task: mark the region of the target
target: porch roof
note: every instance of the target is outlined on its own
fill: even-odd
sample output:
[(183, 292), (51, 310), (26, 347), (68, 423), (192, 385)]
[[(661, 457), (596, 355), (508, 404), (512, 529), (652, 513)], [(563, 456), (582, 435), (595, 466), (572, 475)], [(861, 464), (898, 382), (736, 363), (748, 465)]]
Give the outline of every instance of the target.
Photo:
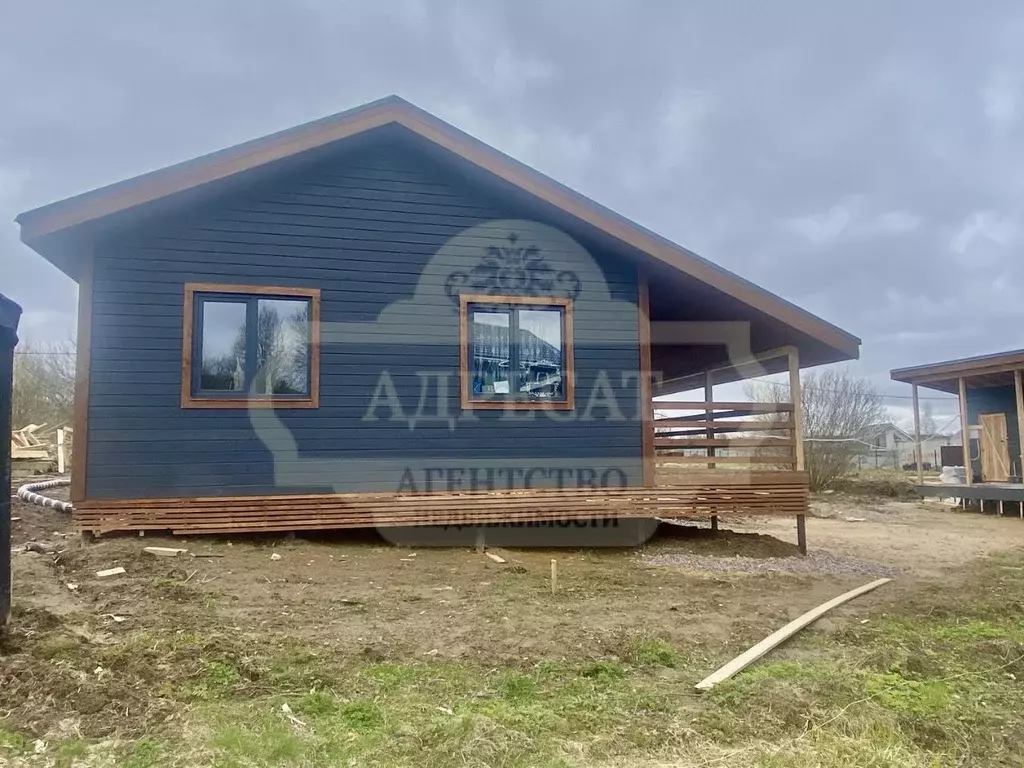
[(1014, 370), (1024, 370), (1024, 349), (956, 359), (916, 366), (894, 369), (889, 373), (893, 380), (956, 394), (959, 390), (959, 379), (964, 378), (967, 388), (978, 388), (1008, 386), (1014, 386)]

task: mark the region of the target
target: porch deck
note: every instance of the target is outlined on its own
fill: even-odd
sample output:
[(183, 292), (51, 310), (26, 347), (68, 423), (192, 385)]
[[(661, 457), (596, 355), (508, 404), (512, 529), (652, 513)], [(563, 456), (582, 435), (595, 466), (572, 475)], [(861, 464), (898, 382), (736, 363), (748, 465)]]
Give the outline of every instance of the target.
[(1024, 483), (991, 482), (977, 483), (970, 485), (963, 483), (956, 484), (932, 482), (914, 485), (915, 490), (924, 497), (953, 498), (987, 501), (1003, 501), (1024, 502)]

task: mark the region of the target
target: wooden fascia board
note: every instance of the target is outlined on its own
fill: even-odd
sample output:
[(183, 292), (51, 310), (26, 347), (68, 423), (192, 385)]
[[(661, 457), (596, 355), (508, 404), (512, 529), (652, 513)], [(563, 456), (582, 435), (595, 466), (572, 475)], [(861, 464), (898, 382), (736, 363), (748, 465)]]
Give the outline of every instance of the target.
[(767, 292), (616, 215), (595, 203), (412, 106), (400, 103), (388, 103), (370, 107), (351, 116), (290, 131), (274, 140), (245, 147), (238, 152), (203, 163), (188, 162), (151, 173), (124, 189), (101, 193), (60, 210), (21, 215), (21, 239), (28, 244), (49, 234), (227, 177), (392, 123), (398, 124), (410, 131), (624, 243), (824, 343), (851, 358), (858, 357), (860, 340)]
[(21, 240), (27, 243), (58, 231), (150, 202), (280, 160), (397, 121), (397, 108), (391, 104), (379, 107), (372, 107), (350, 118), (326, 125), (318, 125), (305, 131), (298, 131), (261, 146), (249, 147), (239, 153), (193, 166), (191, 161), (155, 171), (138, 179), (138, 183), (120, 190), (111, 190), (109, 194), (98, 193), (94, 199), (83, 200), (64, 211), (36, 214), (23, 214), (16, 219), (21, 225)]
[(596, 203), (563, 189), (542, 175), (517, 167), (485, 145), (474, 146), (452, 132), (449, 127), (403, 112), (397, 121), (406, 128), (500, 178), (609, 235), (728, 295), (733, 297), (855, 358), (859, 352), (859, 340), (824, 322), (808, 316), (804, 312), (758, 287), (747, 284), (739, 278), (693, 256), (680, 247), (646, 232), (634, 224), (611, 214)]
[(1002, 373), (1011, 373), (1016, 370), (1024, 370), (1024, 356), (982, 365), (975, 363), (953, 364), (916, 369), (896, 369), (891, 371), (890, 375), (893, 380), (925, 386), (932, 384), (956, 383), (957, 379), (961, 377), (966, 378)]
[(1015, 350), (1010, 352), (948, 361), (931, 364), (892, 369), (890, 373), (890, 379), (907, 383), (922, 383), (926, 381), (940, 381), (946, 378), (956, 379), (961, 376), (975, 376), (1024, 369), (1024, 351)]

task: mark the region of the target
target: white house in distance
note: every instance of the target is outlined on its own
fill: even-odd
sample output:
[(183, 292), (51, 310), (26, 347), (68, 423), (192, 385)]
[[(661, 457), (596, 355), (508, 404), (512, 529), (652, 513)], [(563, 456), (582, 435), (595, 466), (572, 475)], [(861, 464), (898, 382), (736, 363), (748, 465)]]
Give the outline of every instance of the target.
[[(867, 429), (863, 440), (865, 444), (864, 450), (858, 457), (858, 466), (862, 468), (900, 468), (906, 465), (913, 465), (915, 461), (914, 436), (890, 421), (872, 425)], [(941, 468), (940, 447), (959, 444), (959, 440), (953, 435), (938, 434), (922, 435), (921, 442), (923, 468)]]

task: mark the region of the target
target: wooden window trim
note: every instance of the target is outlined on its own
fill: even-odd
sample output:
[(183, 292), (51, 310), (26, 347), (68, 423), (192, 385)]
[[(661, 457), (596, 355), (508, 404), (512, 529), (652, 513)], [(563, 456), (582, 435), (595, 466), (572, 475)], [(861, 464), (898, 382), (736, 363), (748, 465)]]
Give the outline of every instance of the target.
[[(561, 298), (476, 294), (461, 294), (459, 323), (460, 343), (460, 400), (462, 410), (496, 410), (519, 411), (544, 410), (570, 411), (575, 409), (575, 385), (573, 327), (573, 300), (566, 298)], [(562, 308), (563, 360), (563, 373), (566, 389), (566, 399), (562, 401), (477, 400), (472, 398), (472, 384), (469, 372), (469, 324), (468, 309), (470, 304), (498, 304), (513, 305), (527, 308), (532, 307), (554, 306)]]
[[(234, 409), (255, 407), (288, 408), (319, 408), (320, 350), (320, 313), (321, 289), (271, 286), (201, 283), (185, 283), (183, 298), (183, 328), (181, 382), (181, 408)], [(306, 298), (310, 300), (309, 396), (303, 398), (270, 396), (233, 398), (195, 396), (192, 392), (193, 342), (195, 297), (197, 293), (214, 293)]]

